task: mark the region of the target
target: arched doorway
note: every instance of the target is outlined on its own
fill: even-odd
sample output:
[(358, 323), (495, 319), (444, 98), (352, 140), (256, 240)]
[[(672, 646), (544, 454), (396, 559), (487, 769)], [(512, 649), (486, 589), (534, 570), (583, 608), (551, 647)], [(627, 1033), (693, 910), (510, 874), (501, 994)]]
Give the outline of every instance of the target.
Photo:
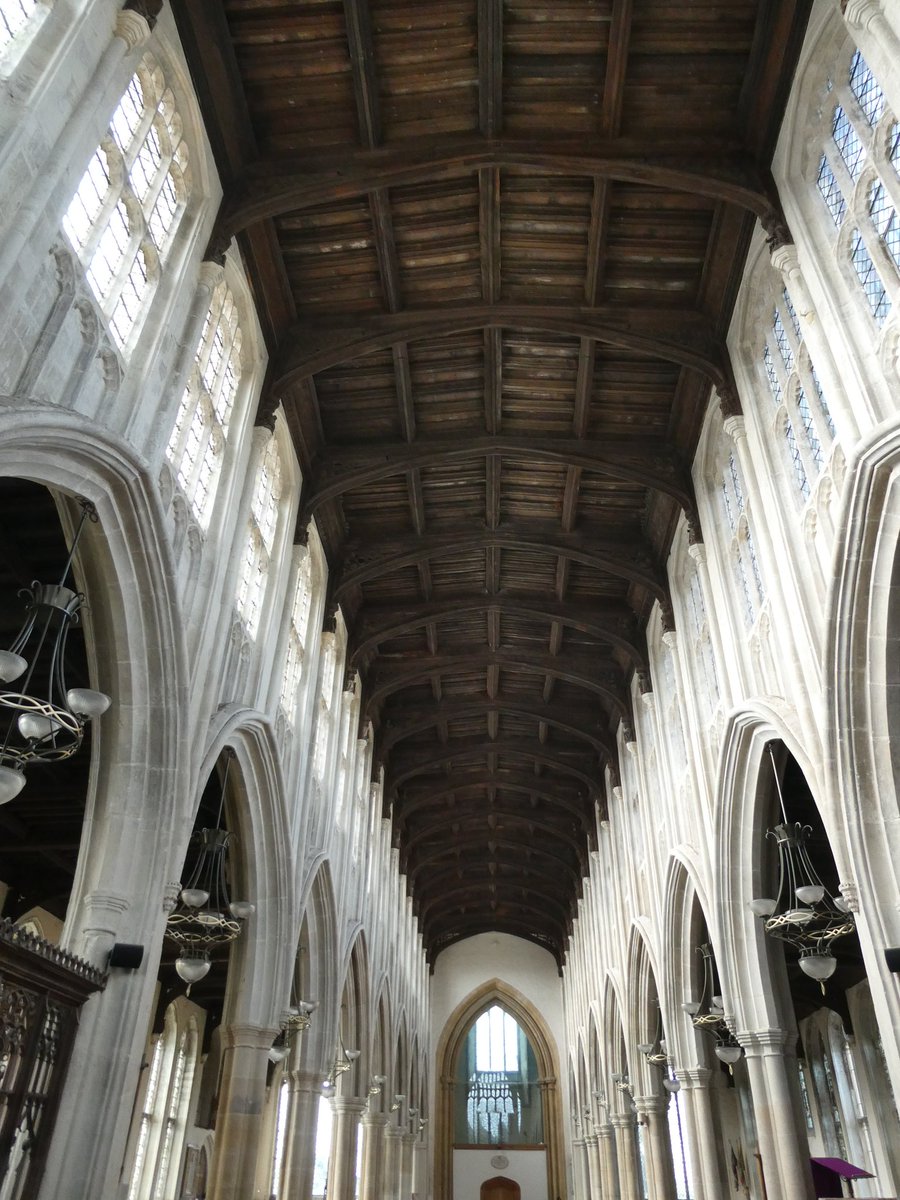
[[(534, 1196), (554, 1200), (567, 1194), (558, 1087), (558, 1058), (551, 1034), (539, 1013), (521, 994), (495, 979), (464, 1000), (448, 1019), (438, 1047), (437, 1066), (441, 1082), (436, 1141), (436, 1195), (441, 1200), (471, 1195), (495, 1179), (510, 1180)], [(508, 1174), (496, 1176), (497, 1168)]]
[(481, 1183), (480, 1192), (480, 1200), (521, 1200), (521, 1189), (519, 1184), (512, 1180), (503, 1176), (496, 1176)]

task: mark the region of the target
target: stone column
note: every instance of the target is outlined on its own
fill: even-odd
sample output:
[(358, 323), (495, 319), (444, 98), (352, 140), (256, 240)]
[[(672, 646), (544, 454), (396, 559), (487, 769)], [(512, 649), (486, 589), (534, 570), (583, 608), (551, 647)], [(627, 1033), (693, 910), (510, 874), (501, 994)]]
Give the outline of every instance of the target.
[(574, 1161), (574, 1186), (576, 1200), (590, 1200), (591, 1194), (589, 1180), (589, 1171), (588, 1152), (585, 1140), (581, 1138), (574, 1138), (572, 1142)]
[(697, 1200), (714, 1200), (729, 1193), (724, 1170), (721, 1145), (715, 1129), (710, 1082), (711, 1074), (709, 1068), (697, 1067), (688, 1069), (680, 1069), (677, 1073), (682, 1084), (684, 1133), (689, 1152), (691, 1175), (691, 1185)]
[(597, 1127), (598, 1146), (601, 1168), (601, 1193), (604, 1200), (619, 1200), (620, 1195), (617, 1165), (615, 1135), (615, 1130), (611, 1124), (605, 1124)]
[(584, 1138), (587, 1158), (588, 1170), (589, 1194), (592, 1200), (597, 1200), (604, 1195), (602, 1187), (600, 1159), (597, 1134), (589, 1134)]
[(248, 1025), (231, 1025), (221, 1030), (223, 1052), (215, 1140), (208, 1193), (209, 1200), (244, 1200), (254, 1192), (257, 1155), (262, 1136), (268, 1054), (278, 1030)]
[(400, 1200), (401, 1139), (406, 1131), (402, 1128), (397, 1126), (388, 1126), (385, 1131), (384, 1166), (381, 1200)]
[(334, 1114), (332, 1134), (328, 1188), (329, 1200), (355, 1200), (358, 1133), (360, 1118), (365, 1108), (365, 1100), (338, 1096), (331, 1101)]
[(786, 1054), (787, 1034), (780, 1029), (737, 1033), (737, 1038), (745, 1050), (767, 1200), (813, 1200), (814, 1194), (810, 1166), (807, 1132), (797, 1104), (792, 1093), (795, 1086), (788, 1075), (794, 1056)]
[(399, 1200), (410, 1200), (412, 1192), (413, 1158), (415, 1145), (417, 1141), (417, 1135), (410, 1132), (403, 1132), (401, 1139), (399, 1182)]
[(644, 1096), (636, 1099), (639, 1120), (646, 1130), (646, 1164), (649, 1177), (648, 1190), (654, 1200), (676, 1200), (676, 1189), (667, 1114), (667, 1096)]
[(384, 1172), (385, 1129), (388, 1119), (387, 1113), (366, 1111), (362, 1116), (361, 1121), (363, 1133), (360, 1174), (360, 1200), (382, 1200)]
[(284, 1196), (292, 1200), (311, 1195), (314, 1169), (315, 1143), (322, 1081), (327, 1073), (325, 1069), (311, 1070), (297, 1068), (290, 1070), (288, 1077), (290, 1090), (282, 1180)]
[(631, 1114), (616, 1114), (611, 1117), (611, 1123), (615, 1131), (616, 1157), (618, 1170), (619, 1200), (640, 1200), (635, 1121)]

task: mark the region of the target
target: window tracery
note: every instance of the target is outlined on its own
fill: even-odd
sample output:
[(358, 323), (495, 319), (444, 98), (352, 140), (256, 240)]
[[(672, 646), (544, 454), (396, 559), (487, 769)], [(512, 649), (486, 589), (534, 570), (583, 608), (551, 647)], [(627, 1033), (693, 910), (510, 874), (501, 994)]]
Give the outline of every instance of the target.
[(250, 507), (246, 537), (240, 562), (236, 597), (238, 613), (248, 636), (254, 639), (258, 632), (267, 579), (278, 520), (279, 502), (282, 490), (281, 465), (277, 438), (272, 434), (267, 444), (258, 470)]
[(855, 50), (845, 75), (831, 87), (835, 101), (816, 176), (816, 187), (834, 225), (839, 256), (846, 256), (875, 325), (882, 326), (892, 310), (900, 282), (900, 222), (896, 208), (900, 198), (900, 126), (887, 106), (884, 93), (859, 50)]
[(311, 555), (307, 552), (304, 556), (300, 568), (290, 617), (288, 637), (279, 703), (280, 708), (289, 724), (293, 724), (296, 714), (298, 690), (302, 681), (312, 600)]
[(158, 64), (147, 55), (132, 78), (111, 119), (108, 130), (91, 159), (63, 217), (63, 229), (84, 266), (88, 283), (106, 319), (111, 334), (120, 351), (127, 353), (159, 281), (161, 265), (170, 247), (189, 194), (188, 153), (173, 95)]
[(803, 338), (802, 330), (788, 292), (784, 288), (772, 309), (772, 317), (764, 339), (761, 362), (766, 381), (776, 412), (776, 424), (783, 441), (795, 486), (804, 502), (810, 498), (813, 482), (822, 470), (835, 435), (835, 427), (826, 398)]
[(47, 3), (39, 3), (39, 0), (0, 0), (0, 56), (4, 56), (18, 42), (24, 40), (47, 9)]
[(729, 548), (740, 594), (743, 601), (745, 623), (748, 627), (754, 624), (765, 595), (752, 533), (746, 510), (740, 472), (733, 452), (729, 452), (723, 473), (720, 492), (723, 508), (731, 535)]
[(208, 527), (241, 374), (241, 356), (242, 336), (235, 299), (223, 280), (214, 291), (204, 323), (199, 343), (165, 453), (176, 474), (177, 481), (201, 529)]

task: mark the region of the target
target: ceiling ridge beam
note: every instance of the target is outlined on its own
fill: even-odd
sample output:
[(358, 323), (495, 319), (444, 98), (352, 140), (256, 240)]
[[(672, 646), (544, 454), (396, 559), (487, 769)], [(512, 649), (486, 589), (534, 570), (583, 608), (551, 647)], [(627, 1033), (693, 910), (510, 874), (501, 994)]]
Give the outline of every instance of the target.
[[(469, 760), (483, 758), (488, 755), (498, 755), (509, 758), (523, 758), (576, 779), (586, 786), (592, 795), (602, 794), (603, 774), (597, 759), (581, 750), (574, 751), (536, 745), (533, 739), (502, 738), (495, 740), (477, 737), (470, 739), (457, 739), (457, 744), (424, 751), (416, 751), (392, 755), (386, 771), (384, 793), (386, 799), (391, 798), (404, 783), (422, 773), (452, 764), (460, 765)], [(597, 773), (588, 774), (589, 769)]]

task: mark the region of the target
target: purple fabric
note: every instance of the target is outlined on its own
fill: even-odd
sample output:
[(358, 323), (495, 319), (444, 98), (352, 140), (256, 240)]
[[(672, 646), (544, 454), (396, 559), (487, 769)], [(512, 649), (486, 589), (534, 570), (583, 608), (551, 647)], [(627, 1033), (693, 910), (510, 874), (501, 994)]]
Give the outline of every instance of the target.
[(842, 1159), (834, 1157), (813, 1157), (811, 1161), (840, 1177), (845, 1179), (864, 1178), (875, 1178), (871, 1173)]

